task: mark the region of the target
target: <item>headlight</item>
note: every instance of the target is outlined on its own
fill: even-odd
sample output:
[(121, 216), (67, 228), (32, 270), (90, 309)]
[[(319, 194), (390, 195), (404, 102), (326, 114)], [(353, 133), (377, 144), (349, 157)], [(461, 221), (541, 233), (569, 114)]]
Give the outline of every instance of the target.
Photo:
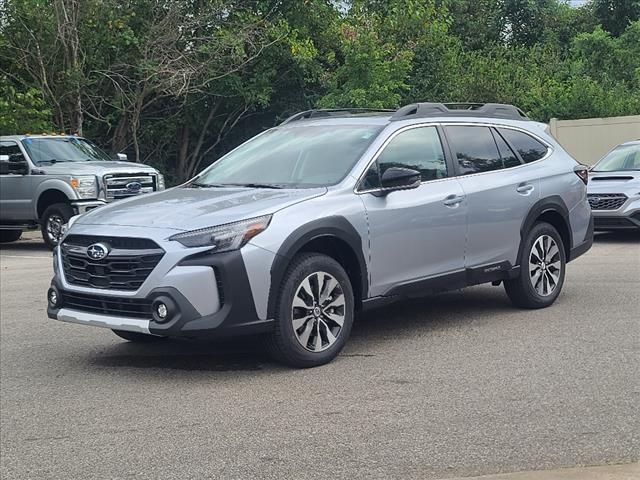
[(236, 250), (242, 247), (251, 239), (266, 229), (270, 223), (271, 215), (267, 215), (246, 220), (213, 227), (205, 228), (178, 234), (171, 236), (169, 240), (177, 241), (187, 247), (197, 247), (210, 246), (214, 248), (216, 252), (222, 252)]
[(159, 173), (158, 174), (157, 178), (158, 186), (158, 190), (164, 190), (165, 188), (165, 180), (163, 175)]
[(74, 176), (70, 178), (70, 184), (81, 198), (97, 198), (97, 186), (96, 177), (91, 175), (87, 175), (85, 176)]

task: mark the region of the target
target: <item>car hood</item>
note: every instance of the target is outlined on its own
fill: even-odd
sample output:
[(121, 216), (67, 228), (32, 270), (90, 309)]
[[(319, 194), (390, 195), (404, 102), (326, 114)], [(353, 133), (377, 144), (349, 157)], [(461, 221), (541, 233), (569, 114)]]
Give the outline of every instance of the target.
[(117, 201), (89, 212), (79, 217), (76, 223), (87, 225), (107, 225), (145, 227), (181, 230), (185, 231), (223, 224), (272, 213), (299, 202), (326, 194), (327, 188), (301, 189), (287, 189), (279, 190), (269, 189), (226, 187), (220, 188), (199, 188), (177, 187), (165, 191)]
[(101, 176), (106, 174), (121, 173), (153, 173), (158, 171), (147, 165), (132, 162), (110, 161), (88, 161), (84, 162), (62, 162), (51, 165), (44, 165), (37, 167), (46, 174), (53, 175), (97, 175)]
[(637, 194), (640, 190), (640, 171), (625, 171), (603, 172), (595, 172), (593, 171), (589, 173), (588, 193), (626, 193), (628, 196)]

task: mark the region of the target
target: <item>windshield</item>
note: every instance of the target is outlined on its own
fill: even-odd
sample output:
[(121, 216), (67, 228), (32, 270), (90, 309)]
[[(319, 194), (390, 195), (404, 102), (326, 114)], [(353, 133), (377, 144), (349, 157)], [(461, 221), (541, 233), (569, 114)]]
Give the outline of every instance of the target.
[(640, 170), (640, 145), (629, 145), (625, 146), (619, 146), (613, 150), (597, 163), (593, 170), (595, 172), (608, 172), (619, 171)]
[(232, 185), (279, 188), (303, 188), (334, 185), (340, 182), (348, 173), (383, 127), (367, 125), (321, 125), (272, 129), (256, 137), (225, 156), (194, 179), (192, 186), (210, 187)]
[(111, 159), (107, 154), (94, 144), (82, 138), (70, 137), (41, 137), (39, 138), (26, 138), (22, 140), (24, 146), (33, 162), (38, 165), (45, 164), (52, 164), (60, 162), (110, 161)]

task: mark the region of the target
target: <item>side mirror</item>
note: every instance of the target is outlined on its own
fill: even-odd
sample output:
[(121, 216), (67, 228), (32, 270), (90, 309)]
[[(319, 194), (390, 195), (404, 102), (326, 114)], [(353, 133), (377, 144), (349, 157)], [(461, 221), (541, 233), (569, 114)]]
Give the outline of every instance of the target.
[(391, 167), (384, 172), (381, 178), (382, 193), (385, 194), (397, 190), (404, 190), (417, 188), (421, 182), (421, 173), (416, 170), (405, 168), (395, 167)]
[(29, 166), (27, 162), (21, 154), (16, 154), (14, 155), (0, 155), (0, 161), (5, 162), (6, 167), (2, 170), (6, 170), (8, 174), (25, 175), (29, 173)]
[(117, 153), (116, 156), (118, 161), (128, 161), (128, 157), (127, 154), (123, 153)]

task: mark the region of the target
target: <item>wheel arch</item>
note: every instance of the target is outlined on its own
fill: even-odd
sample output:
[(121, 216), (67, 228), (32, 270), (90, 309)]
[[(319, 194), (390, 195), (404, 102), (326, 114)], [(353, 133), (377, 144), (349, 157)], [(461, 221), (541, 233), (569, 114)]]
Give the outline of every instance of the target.
[(524, 241), (527, 234), (535, 224), (542, 221), (550, 224), (557, 230), (560, 235), (564, 245), (565, 257), (568, 263), (570, 259), (570, 254), (573, 244), (573, 235), (569, 215), (569, 210), (561, 197), (556, 195), (540, 200), (531, 208), (520, 229), (520, 245), (518, 251), (518, 261), (521, 257)]
[(40, 219), (45, 210), (50, 206), (56, 203), (70, 203), (71, 200), (67, 194), (59, 189), (55, 188), (50, 188), (45, 190), (40, 193), (37, 199), (36, 206), (36, 214), (38, 219)]
[(324, 254), (333, 258), (341, 264), (349, 276), (354, 290), (357, 310), (361, 307), (362, 300), (367, 298), (369, 286), (367, 265), (364, 256), (361, 236), (353, 226), (346, 218), (339, 216), (334, 216), (313, 221), (298, 228), (291, 233), (279, 248), (271, 269), (271, 278), (268, 305), (268, 315), (271, 319), (275, 314), (277, 297), (287, 269), (292, 259), (298, 254), (304, 252), (315, 252)]

